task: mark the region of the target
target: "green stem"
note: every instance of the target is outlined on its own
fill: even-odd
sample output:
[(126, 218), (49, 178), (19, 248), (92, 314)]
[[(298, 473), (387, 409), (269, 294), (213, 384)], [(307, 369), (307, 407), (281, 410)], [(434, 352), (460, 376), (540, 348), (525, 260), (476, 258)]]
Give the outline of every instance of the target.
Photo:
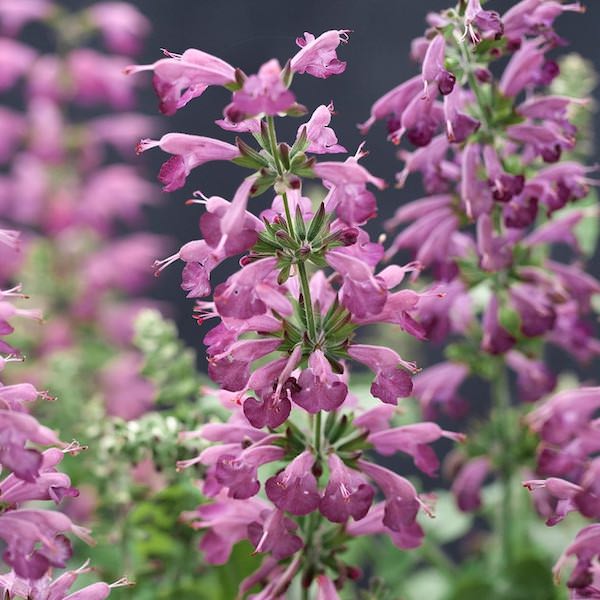
[(298, 262), (297, 267), (301, 282), (302, 292), (304, 300), (304, 305), (307, 322), (308, 331), (313, 341), (316, 341), (316, 329), (309, 283), (305, 264), (302, 262)]
[(456, 566), (452, 560), (448, 556), (435, 542), (430, 541), (425, 538), (422, 548), (422, 553), (425, 558), (432, 566), (436, 567), (439, 572), (444, 574), (450, 578), (455, 576), (456, 570)]
[(275, 128), (274, 119), (272, 116), (268, 116), (267, 119), (268, 139), (271, 153), (273, 157), (277, 171), (280, 176), (283, 172), (283, 168), (281, 163), (277, 146), (277, 138)]
[(287, 224), (288, 224), (288, 230), (291, 236), (295, 238), (294, 226), (287, 196), (286, 191), (282, 195)]
[(469, 55), (469, 50), (461, 39), (458, 44), (462, 59), (462, 66), (467, 78), (470, 87), (476, 98), (483, 127), (488, 133), (490, 130), (490, 119), (491, 113), (490, 108), (483, 95), (482, 96), (481, 85), (476, 79)]
[(496, 431), (501, 453), (501, 480), (502, 494), (499, 532), (501, 541), (503, 564), (509, 568), (513, 561), (513, 526), (514, 522), (513, 505), (513, 475), (514, 465), (510, 455), (513, 443), (510, 394), (506, 367), (502, 366), (493, 384), (492, 391), (495, 410), (498, 418)]
[(304, 588), (306, 587), (302, 587), (302, 600), (309, 600), (310, 596), (310, 587)]
[(316, 414), (315, 423), (314, 439), (315, 449), (317, 456), (320, 454), (321, 446), (321, 431), (322, 413), (321, 411)]

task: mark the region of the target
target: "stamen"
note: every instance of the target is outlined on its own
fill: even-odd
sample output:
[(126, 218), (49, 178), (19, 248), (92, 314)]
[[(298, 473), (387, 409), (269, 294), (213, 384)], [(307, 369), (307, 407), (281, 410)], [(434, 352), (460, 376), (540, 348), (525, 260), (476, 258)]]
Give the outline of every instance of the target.
[(153, 267), (155, 270), (154, 277), (158, 277), (163, 270), (180, 259), (180, 252), (172, 255), (164, 259), (155, 261), (154, 260)]

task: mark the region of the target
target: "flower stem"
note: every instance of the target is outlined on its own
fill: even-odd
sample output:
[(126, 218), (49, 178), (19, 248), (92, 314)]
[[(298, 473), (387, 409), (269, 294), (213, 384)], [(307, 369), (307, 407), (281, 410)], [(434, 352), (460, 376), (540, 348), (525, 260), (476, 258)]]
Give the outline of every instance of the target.
[(452, 560), (448, 556), (441, 547), (434, 542), (430, 541), (426, 536), (422, 548), (422, 553), (425, 559), (441, 573), (450, 578), (454, 576), (456, 572), (456, 566)]
[(308, 587), (302, 587), (302, 600), (309, 600), (310, 596), (310, 586)]
[(304, 300), (304, 305), (307, 323), (308, 333), (314, 342), (316, 339), (316, 332), (315, 321), (309, 283), (305, 265), (302, 261), (297, 264), (299, 276), (301, 281), (302, 293)]
[(463, 40), (458, 40), (458, 45), (462, 60), (462, 68), (467, 77), (468, 84), (476, 99), (482, 124), (486, 132), (490, 133), (490, 108), (489, 104), (484, 97), (482, 93), (481, 86), (476, 79), (473, 66), (470, 60), (469, 49), (466, 45)]
[(502, 555), (502, 562), (508, 569), (513, 561), (513, 525), (514, 521), (513, 508), (513, 475), (514, 465), (511, 459), (511, 451), (513, 443), (510, 394), (506, 367), (502, 365), (493, 383), (492, 391), (495, 411), (498, 417), (496, 432), (501, 454), (501, 469), (500, 467), (502, 495), (499, 525), (499, 534), (501, 539)]
[(291, 236), (295, 238), (294, 226), (287, 196), (286, 191), (282, 195), (287, 224), (288, 224), (288, 230)]
[(317, 456), (320, 454), (321, 444), (321, 431), (322, 413), (320, 410), (316, 415), (315, 421), (315, 425), (314, 438), (315, 449)]
[(281, 163), (277, 146), (277, 138), (275, 129), (274, 118), (271, 116), (267, 116), (267, 122), (268, 138), (271, 154), (273, 157), (277, 171), (281, 175), (283, 172), (283, 168)]

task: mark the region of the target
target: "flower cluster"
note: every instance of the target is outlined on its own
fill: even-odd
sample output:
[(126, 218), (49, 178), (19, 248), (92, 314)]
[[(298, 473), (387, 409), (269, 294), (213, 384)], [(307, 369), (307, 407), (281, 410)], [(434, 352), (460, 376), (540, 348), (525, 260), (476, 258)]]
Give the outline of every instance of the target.
[[(156, 146), (171, 155), (158, 174), (166, 192), (181, 188), (193, 169), (213, 160), (230, 161), (251, 170), (230, 200), (197, 192), (190, 203), (206, 207), (199, 221), (202, 238), (185, 244), (176, 254), (156, 263), (157, 273), (178, 260), (184, 263), (181, 286), (196, 303), (197, 321), (218, 320), (205, 337), (211, 379), (220, 386), (219, 397), (232, 414), (226, 423), (209, 423), (182, 436), (202, 439), (208, 444), (197, 457), (179, 463), (178, 467), (203, 466), (202, 492), (214, 500), (185, 515), (194, 528), (205, 531), (200, 546), (210, 564), (226, 563), (234, 544), (245, 539), (266, 556), (259, 570), (242, 583), (240, 594), (244, 595), (260, 582), (262, 591), (252, 598), (281, 598), (297, 574), (306, 589), (316, 582), (321, 597), (337, 598), (336, 588), (360, 573), (338, 556), (345, 542), (355, 536), (387, 533), (399, 548), (416, 548), (424, 535), (417, 519), (419, 511), (432, 512), (407, 478), (373, 462), (365, 453), (370, 450), (386, 456), (401, 452), (409, 455), (423, 472), (434, 475), (439, 463), (430, 445), (441, 438), (463, 439), (429, 421), (394, 428), (392, 421), (398, 400), (411, 394), (415, 365), (390, 348), (358, 343), (359, 328), (376, 323), (389, 323), (418, 338), (425, 338), (425, 328), (416, 318), (421, 301), (442, 301), (437, 291), (418, 292), (399, 288), (409, 273), (417, 273), (419, 265), (378, 267), (384, 255), (383, 245), (371, 241), (362, 226), (377, 213), (373, 188), (383, 189), (384, 183), (359, 163), (366, 153), (361, 149), (344, 161), (318, 160), (321, 155), (345, 152), (330, 125), (334, 106), (320, 105), (301, 126), (292, 145), (278, 141), (274, 116), (301, 116), (306, 112), (290, 88), (294, 75), (305, 73), (322, 78), (344, 72), (345, 64), (337, 58), (337, 46), (348, 41), (348, 30), (333, 30), (316, 37), (308, 33), (297, 40), (300, 50), (283, 67), (273, 58), (251, 76), (215, 57), (195, 49), (167, 56), (151, 65), (129, 67), (130, 73), (150, 70), (163, 113), (172, 114), (213, 84), (231, 91), (231, 99), (217, 123), (226, 131), (252, 134), (258, 148), (236, 136), (234, 143), (183, 133), (168, 133), (159, 140), (143, 139), (138, 146), (140, 153)], [(366, 407), (350, 392), (349, 362), (364, 364), (373, 374), (370, 394), (382, 404)], [(240, 269), (212, 290), (211, 274), (223, 261), (241, 255)], [(318, 205), (304, 194), (304, 178), (320, 179), (328, 193)], [(270, 190), (275, 194), (271, 206), (256, 216), (249, 208), (252, 198)], [(378, 488), (384, 500), (374, 500)]]
[[(430, 338), (441, 342), (452, 336), (463, 338), (447, 347), (447, 361), (427, 369), (416, 378), (414, 391), (427, 415), (439, 407), (455, 417), (467, 409), (458, 389), (470, 374), (492, 382), (496, 404), (492, 415), (495, 443), (483, 442), (464, 461), (452, 485), (460, 508), (466, 511), (480, 508), (480, 487), (493, 471), (511, 487), (511, 473), (533, 457), (511, 408), (506, 368), (513, 372), (520, 401), (531, 404), (554, 390), (557, 378), (544, 361), (544, 344), (552, 344), (583, 363), (600, 354), (600, 344), (593, 333), (591, 299), (600, 292), (600, 283), (584, 271), (577, 227), (588, 218), (597, 218), (595, 208), (583, 206), (595, 181), (589, 174), (596, 169), (577, 162), (572, 153), (579, 135), (571, 117), (587, 100), (548, 93), (548, 88), (561, 72), (558, 64), (547, 53), (563, 43), (552, 27), (555, 19), (564, 11), (583, 12), (582, 4), (546, 0), (521, 0), (502, 15), (483, 8), (478, 0), (464, 0), (454, 9), (427, 15), (429, 29), (412, 43), (411, 57), (421, 64), (421, 73), (388, 92), (372, 106), (370, 118), (360, 127), (365, 134), (378, 119), (386, 121), (391, 142), (410, 144), (397, 152), (404, 165), (396, 180), (400, 189), (412, 173), (421, 174), (426, 196), (402, 205), (387, 223), (388, 232), (397, 232), (387, 253), (388, 258), (408, 249), (447, 294), (442, 302), (421, 302), (414, 313)], [(542, 473), (559, 477), (575, 467), (579, 476), (590, 447), (571, 431), (567, 415), (556, 409), (551, 429), (577, 447), (577, 467), (543, 445), (539, 461)], [(559, 486), (557, 509), (561, 515), (576, 488)], [(565, 246), (571, 262), (560, 262), (553, 247)], [(536, 421), (556, 404), (552, 401), (531, 416)], [(585, 389), (566, 393), (566, 398), (586, 396)], [(577, 414), (589, 420), (592, 414), (581, 406)], [(594, 421), (577, 421), (588, 432)], [(551, 432), (542, 439), (555, 443)], [(510, 508), (510, 493), (504, 506)]]
[[(157, 199), (156, 189), (127, 160), (135, 157), (132, 146), (141, 133), (155, 126), (153, 119), (132, 111), (135, 105), (135, 86), (122, 72), (148, 31), (149, 24), (143, 15), (126, 2), (100, 2), (78, 12), (68, 12), (56, 3), (46, 1), (0, 2), (0, 44), (7, 69), (3, 69), (0, 91), (22, 95), (23, 113), (6, 106), (0, 107), (0, 163), (7, 165), (0, 177), (0, 220), (24, 231), (20, 252), (9, 246), (0, 251), (0, 281), (25, 280), (26, 286), (42, 302), (49, 321), (40, 338), (31, 339), (29, 353), (36, 359), (28, 376), (40, 386), (53, 385), (56, 356), (76, 355), (82, 370), (87, 363), (90, 343), (108, 358), (93, 366), (94, 374), (85, 375), (90, 384), (96, 383), (105, 397), (103, 413), (125, 419), (135, 418), (151, 408), (155, 389), (138, 375), (142, 360), (132, 345), (134, 317), (151, 302), (137, 298), (152, 281), (150, 265), (157, 252), (164, 252), (165, 241), (157, 235), (135, 231), (144, 217), (144, 207)], [(17, 36), (33, 21), (47, 32), (49, 41), (55, 44), (55, 51), (44, 53), (17, 40)], [(61, 427), (80, 437), (82, 424), (65, 415), (60, 416)], [(100, 38), (109, 53), (85, 47), (84, 43)], [(85, 391), (90, 397), (96, 388)]]
[[(146, 414), (154, 405), (156, 386), (138, 374), (144, 360), (133, 344), (134, 322), (142, 308), (157, 304), (141, 296), (153, 282), (151, 261), (166, 250), (165, 238), (141, 231), (148, 207), (158, 200), (158, 189), (133, 166), (135, 141), (158, 125), (155, 119), (136, 112), (136, 84), (122, 73), (149, 31), (149, 22), (136, 8), (124, 2), (97, 2), (70, 12), (63, 3), (46, 0), (1, 0), (0, 5), (0, 45), (2, 49), (0, 127), (0, 228), (0, 256), (0, 285), (9, 287), (18, 281), (39, 301), (47, 320), (43, 328), (22, 327), (18, 337), (29, 358), (17, 377), (8, 372), (8, 384), (25, 379), (41, 389), (50, 389), (61, 401), (51, 410), (33, 408), (49, 427), (59, 428), (64, 437), (80, 439), (91, 447), (78, 461), (66, 461), (65, 470), (80, 484), (81, 494), (64, 502), (64, 512), (83, 524), (98, 514), (109, 515), (104, 526), (111, 534), (111, 544), (122, 541), (129, 497), (135, 481), (143, 482), (142, 470), (132, 471), (130, 461), (102, 460), (102, 451), (111, 443), (101, 435), (112, 427)], [(116, 578), (122, 574), (108, 561), (95, 567)], [(28, 468), (22, 451), (9, 466)], [(54, 463), (48, 463), (46, 478), (54, 479)], [(102, 545), (106, 532), (96, 526), (97, 538)], [(13, 228), (23, 232), (18, 246)], [(147, 475), (146, 482), (154, 475), (150, 461)], [(22, 537), (22, 530), (5, 528)]]
[(600, 598), (600, 573), (598, 560), (600, 556), (600, 536), (598, 532), (600, 516), (600, 497), (599, 478), (600, 460), (597, 455), (599, 444), (598, 428), (600, 424), (597, 415), (600, 408), (600, 387), (583, 387), (578, 389), (563, 391), (547, 400), (528, 415), (529, 425), (541, 436), (541, 443), (538, 449), (538, 473), (545, 479), (534, 479), (523, 482), (532, 492), (538, 512), (547, 519), (546, 523), (551, 526), (557, 524), (571, 512), (576, 511), (585, 517), (597, 522), (580, 530), (575, 540), (565, 550), (555, 567), (556, 578), (569, 556), (577, 556), (577, 563), (567, 583), (573, 598)]
[[(47, 0), (0, 3), (1, 46), (4, 66), (0, 90), (22, 93), (24, 113), (3, 106), (0, 110), (0, 161), (9, 167), (0, 177), (0, 219), (24, 230), (22, 253), (6, 247), (2, 252), (0, 279), (21, 278), (22, 269), (36, 267), (35, 261), (43, 261), (43, 271), (26, 286), (46, 301), (45, 312), (52, 320), (38, 346), (40, 358), (36, 371), (39, 382), (42, 362), (48, 363), (54, 353), (78, 346), (77, 331), (93, 322), (100, 323), (97, 336), (122, 349), (123, 364), (107, 364), (108, 371), (117, 371), (130, 386), (143, 387), (137, 379), (138, 362), (130, 347), (133, 320), (141, 306), (139, 300), (118, 300), (115, 296), (138, 295), (152, 280), (144, 266), (166, 245), (160, 237), (133, 232), (143, 216), (143, 207), (156, 199), (155, 187), (143, 179), (135, 168), (122, 162), (133, 155), (131, 146), (141, 133), (154, 126), (152, 119), (131, 111), (135, 104), (135, 88), (122, 71), (148, 31), (149, 24), (143, 15), (125, 2), (101, 2), (72, 14)], [(144, 412), (151, 406), (153, 391), (148, 385), (144, 391), (129, 398), (122, 392), (107, 402), (108, 413), (130, 419)], [(33, 20), (46, 27), (50, 39), (56, 41), (56, 53), (41, 53), (14, 38)], [(84, 47), (83, 43), (99, 35), (111, 54)], [(124, 226), (131, 230), (116, 242)], [(98, 115), (106, 106), (111, 114)], [(50, 247), (43, 242), (44, 237), (52, 240)]]
[[(68, 476), (57, 469), (66, 454), (77, 454), (82, 448), (77, 443), (65, 444), (57, 436), (55, 432), (39, 423), (28, 411), (28, 406), (38, 398), (49, 400), (49, 396), (28, 383), (5, 385), (0, 382), (0, 467), (3, 476), (0, 482), (0, 538), (4, 544), (3, 561), (12, 569), (7, 573), (0, 574), (0, 590), (3, 598), (48, 597), (73, 600), (100, 600), (108, 596), (112, 587), (127, 584), (124, 580), (113, 584), (95, 583), (69, 595), (68, 591), (81, 571), (68, 571), (53, 581), (52, 568), (65, 568), (72, 553), (71, 543), (66, 534), (73, 534), (88, 543), (93, 543), (88, 530), (75, 524), (65, 513), (27, 505), (32, 501), (52, 501), (58, 505), (65, 497), (74, 497), (78, 495)], [(41, 319), (38, 310), (16, 308), (14, 299), (25, 298), (18, 287), (0, 291), (0, 372), (8, 363), (22, 360), (21, 353), (4, 338), (14, 331), (13, 318)], [(19, 241), (14, 231), (0, 230), (0, 239), (10, 238), (11, 245)]]

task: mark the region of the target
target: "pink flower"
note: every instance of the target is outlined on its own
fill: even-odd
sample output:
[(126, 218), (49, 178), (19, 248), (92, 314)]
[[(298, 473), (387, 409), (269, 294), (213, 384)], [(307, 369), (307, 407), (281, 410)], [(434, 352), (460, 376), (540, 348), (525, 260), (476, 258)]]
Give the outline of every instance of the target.
[(39, 474), (34, 481), (26, 481), (20, 478), (13, 472), (0, 482), (0, 501), (15, 506), (24, 502), (38, 500), (51, 500), (58, 504), (65, 497), (77, 497), (79, 494), (78, 490), (72, 487), (70, 479), (66, 474), (58, 472), (55, 467), (61, 462), (64, 456), (63, 452), (56, 448), (50, 448), (43, 453)]
[(465, 412), (465, 401), (458, 394), (458, 389), (469, 374), (468, 368), (464, 364), (449, 362), (443, 362), (427, 368), (415, 376), (412, 395), (420, 401), (423, 412), (426, 417), (434, 414), (435, 405), (440, 405), (449, 415), (458, 416)]
[(461, 164), (461, 197), (466, 209), (467, 216), (472, 219), (476, 218), (484, 213), (488, 213), (491, 208), (491, 195), (487, 185), (478, 177), (478, 172), (481, 167), (481, 148), (479, 144), (474, 143), (470, 143), (463, 149)]
[(69, 541), (63, 534), (67, 532), (73, 533), (88, 543), (92, 542), (88, 530), (74, 525), (67, 516), (59, 512), (34, 509), (20, 509), (7, 511), (0, 515), (0, 536), (6, 543), (8, 547), (4, 554), (4, 560), (15, 570), (16, 574), (24, 578), (33, 579), (39, 579), (51, 566), (64, 568), (72, 553), (71, 545)]
[(52, 9), (52, 5), (50, 0), (3, 0), (0, 4), (0, 29), (2, 33), (11, 36), (18, 35), (23, 27), (29, 22), (45, 18)]
[(267, 426), (274, 429), (283, 424), (287, 419), (291, 411), (290, 390), (290, 376), (300, 360), (301, 348), (298, 346), (289, 358), (283, 358), (266, 364), (253, 372), (248, 383), (248, 388), (256, 391), (260, 399), (248, 396), (244, 401), (243, 408), (245, 416), (254, 427), (261, 428)]
[(324, 78), (343, 73), (346, 67), (346, 63), (339, 60), (336, 54), (336, 50), (340, 43), (347, 43), (350, 30), (330, 30), (323, 33), (317, 38), (306, 31), (303, 38), (297, 38), (296, 42), (301, 48), (290, 61), (291, 72), (306, 73), (319, 78)]
[(447, 135), (448, 140), (453, 143), (460, 143), (466, 140), (479, 129), (481, 123), (463, 110), (466, 103), (465, 93), (457, 86), (448, 94), (444, 98), (444, 117)]
[(366, 185), (370, 183), (379, 189), (385, 189), (385, 182), (381, 179), (374, 176), (357, 162), (364, 154), (361, 146), (355, 156), (349, 158), (343, 162), (320, 162), (313, 166), (314, 173), (323, 180), (325, 186), (330, 190), (326, 199), (326, 207), (328, 211), (335, 210), (338, 217), (350, 226), (363, 224), (376, 214), (376, 203), (373, 194), (367, 190)]
[(511, 58), (502, 75), (499, 86), (501, 91), (504, 95), (513, 97), (518, 95), (522, 90), (536, 83), (536, 78), (540, 69), (544, 62), (544, 55), (538, 40), (524, 42), (521, 47)]
[(422, 80), (421, 76), (416, 76), (411, 79), (401, 84), (388, 92), (374, 103), (371, 109), (370, 118), (364, 123), (358, 126), (362, 135), (366, 135), (373, 124), (378, 120), (388, 117), (388, 130), (390, 133), (397, 130), (403, 113), (411, 102), (421, 90), (422, 86)]
[(292, 520), (284, 516), (283, 511), (277, 510), (271, 511), (262, 511), (260, 520), (248, 524), (248, 537), (255, 547), (256, 552), (270, 552), (273, 557), (280, 560), (288, 557), (296, 553), (304, 546), (301, 538), (293, 533), (299, 527)]
[(552, 392), (556, 385), (557, 377), (543, 362), (531, 359), (516, 350), (510, 350), (506, 356), (506, 362), (517, 374), (517, 388), (521, 399), (525, 402), (535, 402), (545, 395)]
[(550, 527), (563, 520), (568, 513), (578, 509), (573, 500), (584, 489), (580, 486), (559, 478), (552, 477), (544, 480), (529, 480), (523, 482), (523, 486), (535, 494), (544, 489), (546, 493), (555, 503), (552, 513), (543, 515), (547, 518), (546, 523)]
[(98, 2), (91, 6), (88, 10), (95, 25), (100, 29), (107, 47), (113, 52), (127, 54), (135, 54), (140, 51), (143, 38), (150, 32), (150, 22), (143, 14), (132, 5), (126, 2)]
[(388, 535), (395, 546), (403, 550), (416, 548), (421, 545), (424, 535), (423, 529), (415, 520), (397, 530), (393, 530), (383, 522), (385, 515), (385, 502), (380, 502), (372, 507), (367, 516), (357, 522), (349, 521), (346, 525), (346, 532), (352, 536), (360, 536), (384, 533)]
[(512, 286), (509, 293), (512, 306), (519, 313), (521, 321), (520, 331), (527, 337), (537, 337), (553, 329), (556, 321), (556, 311), (550, 300), (544, 290), (531, 283), (519, 283)]
[(480, 457), (470, 460), (463, 465), (456, 477), (452, 485), (452, 492), (456, 499), (457, 504), (460, 510), (464, 512), (469, 512), (478, 509), (481, 505), (481, 499), (480, 492), (484, 481), (490, 470), (490, 464), (487, 457)]
[(219, 497), (216, 502), (199, 506), (195, 511), (185, 513), (181, 516), (190, 523), (194, 529), (208, 529), (200, 543), (200, 549), (204, 554), (205, 560), (210, 564), (225, 564), (228, 560), (234, 545), (238, 542), (249, 537), (249, 524), (262, 520), (260, 516), (267, 508), (266, 503), (254, 498), (236, 500), (225, 497)]
[(155, 386), (148, 380), (143, 378), (140, 373), (144, 362), (136, 352), (122, 353), (102, 370), (100, 380), (108, 415), (117, 416), (125, 420), (132, 420), (138, 418), (153, 407), (156, 392)]
[(458, 219), (451, 207), (451, 197), (446, 195), (440, 195), (415, 201), (407, 204), (397, 211), (395, 217), (386, 222), (386, 228), (394, 227), (398, 224), (415, 218), (415, 222), (410, 224), (398, 235), (394, 239), (386, 254), (391, 257), (402, 248), (409, 248), (414, 249), (414, 258), (420, 265), (427, 266), (436, 263), (444, 263), (453, 257), (451, 252), (454, 235), (458, 228)]
[(276, 258), (265, 258), (252, 263), (244, 267), (215, 289), (214, 296), (215, 305), (219, 314), (224, 317), (230, 317), (240, 319), (246, 319), (254, 315), (264, 314), (267, 310), (267, 306), (261, 297), (261, 289), (257, 285), (276, 269)]
[(98, 103), (106, 103), (116, 109), (127, 109), (134, 105), (133, 83), (123, 76), (123, 70), (128, 62), (125, 58), (117, 56), (108, 56), (87, 48), (82, 48), (72, 51), (67, 58), (67, 67), (72, 79), (74, 96), (77, 101), (85, 105), (94, 105)]
[(566, 443), (579, 433), (590, 420), (595, 411), (600, 408), (600, 388), (594, 387), (582, 387), (577, 389), (563, 391), (555, 395), (528, 415), (527, 420), (534, 430), (540, 433), (543, 439), (550, 443), (559, 445)]
[(151, 148), (159, 147), (164, 151), (175, 156), (162, 165), (159, 175), (159, 179), (164, 185), (163, 190), (169, 192), (179, 189), (184, 185), (187, 177), (193, 168), (214, 160), (221, 160), (230, 161), (240, 155), (237, 147), (222, 141), (210, 138), (180, 133), (167, 133), (159, 140), (143, 139), (138, 146), (138, 154)]
[(464, 441), (465, 435), (443, 430), (436, 424), (432, 422), (421, 422), (415, 424), (378, 431), (369, 434), (368, 440), (375, 448), (378, 453), (387, 456), (392, 455), (399, 451), (406, 453), (412, 456), (418, 468), (430, 476), (435, 476), (440, 463), (433, 450), (427, 445), (443, 437), (458, 441)]
[(544, 0), (521, 0), (509, 9), (502, 17), (506, 37), (512, 42), (518, 42), (524, 35), (537, 35), (542, 32), (552, 41), (554, 42), (552, 25), (555, 18), (565, 11), (584, 12), (584, 6), (578, 2), (566, 4), (560, 2)]
[(577, 556), (577, 563), (571, 575), (567, 584), (571, 588), (577, 590), (581, 588), (585, 588), (593, 581), (593, 558), (600, 556), (600, 524), (592, 524), (582, 529), (577, 535), (575, 539), (565, 550), (555, 565), (553, 570), (557, 579), (563, 566), (569, 556)]
[(317, 596), (317, 600), (339, 600), (340, 598), (337, 592), (334, 584), (330, 578), (324, 575), (319, 575), (316, 580), (318, 589)]
[(225, 86), (234, 83), (236, 79), (235, 69), (223, 60), (197, 49), (188, 49), (181, 55), (165, 52), (169, 58), (163, 59), (149, 65), (134, 65), (126, 68), (126, 73), (130, 74), (149, 70), (154, 72), (153, 84), (156, 93), (160, 100), (159, 107), (161, 112), (167, 115), (171, 115), (184, 106), (192, 99), (199, 96), (211, 85)]
[(385, 496), (384, 514), (382, 522), (384, 526), (398, 533), (409, 532), (416, 524), (416, 518), (420, 508), (424, 506), (412, 484), (408, 480), (381, 466), (360, 459), (357, 464), (364, 473), (374, 480)]
[(506, 352), (516, 344), (516, 338), (500, 325), (498, 313), (499, 309), (498, 303), (496, 298), (492, 296), (485, 310), (482, 323), (483, 327), (483, 336), (481, 344), (482, 349), (491, 354), (502, 354)]
[(328, 520), (337, 523), (343, 523), (352, 517), (356, 522), (365, 517), (371, 505), (374, 495), (374, 490), (358, 472), (345, 466), (341, 459), (336, 454), (331, 454), (328, 459), (329, 473), (329, 479), (325, 490), (319, 504), (319, 510)]
[(263, 445), (259, 442), (243, 450), (239, 456), (232, 455), (225, 453), (218, 458), (215, 471), (215, 477), (219, 484), (227, 488), (229, 496), (236, 499), (247, 499), (257, 494), (260, 488), (260, 484), (257, 478), (257, 469), (262, 465), (275, 461), (281, 460), (285, 454), (282, 448), (275, 446)]
[(314, 461), (313, 455), (309, 451), (304, 451), (290, 462), (286, 468), (277, 475), (268, 479), (265, 485), (265, 490), (268, 497), (279, 509), (298, 516), (309, 514), (318, 508), (320, 500), (316, 480), (311, 471)]
[(340, 301), (353, 315), (359, 318), (378, 313), (384, 308), (388, 291), (383, 279), (374, 276), (369, 266), (362, 261), (335, 249), (328, 252), (325, 257), (329, 265), (342, 275), (343, 283), (340, 292)]
[(64, 446), (54, 432), (42, 425), (33, 417), (25, 413), (4, 410), (0, 410), (0, 464), (9, 469), (20, 479), (33, 483), (39, 474), (39, 470), (42, 464), (42, 455), (36, 450), (25, 447), (26, 442), (32, 442), (36, 444), (47, 445)]
[(465, 12), (465, 26), (473, 43), (477, 43), (481, 40), (475, 30), (475, 26), (487, 37), (491, 36), (496, 39), (500, 39), (504, 31), (504, 26), (497, 12), (483, 10), (481, 6), (480, 0), (468, 0), (467, 6)]
[(410, 396), (412, 389), (412, 381), (409, 372), (416, 372), (416, 367), (413, 363), (405, 362), (394, 350), (384, 347), (361, 345), (352, 344), (347, 351), (351, 358), (366, 365), (377, 374), (371, 386), (371, 394), (389, 404), (397, 404), (398, 398)]
[(238, 391), (244, 389), (250, 376), (250, 367), (251, 363), (275, 351), (280, 346), (280, 339), (266, 339), (244, 340), (236, 342), (224, 351), (215, 355), (209, 355), (209, 376), (223, 389), (230, 391)]
[(20, 78), (26, 74), (33, 64), (36, 58), (37, 54), (32, 48), (20, 42), (6, 38), (0, 38), (0, 91), (6, 90), (12, 87)]
[(261, 66), (258, 73), (245, 79), (241, 90), (234, 92), (231, 103), (224, 109), (224, 116), (233, 123), (237, 123), (251, 117), (266, 115), (276, 115), (280, 113), (284, 113), (291, 108), (295, 101), (294, 95), (285, 85), (282, 79), (282, 73), (280, 64), (275, 58)]
[(546, 122), (543, 126), (532, 124), (526, 122), (522, 124), (512, 125), (507, 129), (507, 133), (510, 138), (515, 141), (524, 144), (526, 149), (536, 156), (540, 156), (546, 163), (556, 163), (560, 158), (563, 149), (571, 149), (574, 144), (574, 139), (572, 135), (563, 133), (559, 128), (550, 122)]
[(445, 59), (445, 42), (443, 34), (437, 34), (429, 44), (423, 60), (422, 69), (422, 77), (424, 84), (425, 95), (429, 95), (429, 87), (431, 83), (435, 82), (439, 92), (443, 95), (448, 95), (453, 91), (456, 79), (454, 75), (446, 70), (444, 65)]
[(395, 123), (396, 128), (391, 130), (389, 138), (394, 144), (399, 144), (405, 135), (414, 146), (423, 147), (429, 145), (433, 138), (439, 125), (444, 122), (444, 115), (442, 107), (434, 101), (433, 96), (426, 96), (416, 95), (410, 102), (402, 114), (399, 123)]
[(307, 123), (298, 128), (297, 140), (301, 135), (304, 129), (309, 142), (310, 142), (306, 152), (322, 154), (347, 152), (345, 148), (337, 143), (338, 141), (334, 131), (328, 126), (331, 121), (331, 117), (334, 113), (333, 102), (327, 106), (321, 105), (315, 110)]
[(297, 386), (293, 386), (291, 390), (291, 397), (294, 402), (311, 414), (315, 414), (322, 410), (328, 411), (335, 410), (342, 405), (348, 393), (348, 387), (338, 376), (334, 374), (331, 366), (325, 355), (321, 350), (317, 349), (311, 353), (308, 359), (308, 368), (303, 370), (297, 380)]

